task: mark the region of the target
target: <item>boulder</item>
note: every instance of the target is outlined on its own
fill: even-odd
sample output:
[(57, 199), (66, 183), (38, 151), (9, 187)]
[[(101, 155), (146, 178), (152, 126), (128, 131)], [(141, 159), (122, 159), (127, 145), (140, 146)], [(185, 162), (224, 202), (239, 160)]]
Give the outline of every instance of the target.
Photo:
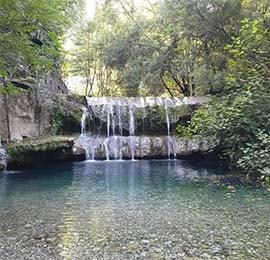
[(74, 137), (59, 137), (52, 137), (40, 139), (32, 140), (26, 140), (22, 142), (14, 143), (7, 146), (8, 161), (8, 165), (10, 169), (24, 168), (27, 167), (38, 166), (42, 164), (55, 161), (66, 160), (71, 160), (75, 159), (75, 155), (72, 153), (72, 149), (74, 142)]

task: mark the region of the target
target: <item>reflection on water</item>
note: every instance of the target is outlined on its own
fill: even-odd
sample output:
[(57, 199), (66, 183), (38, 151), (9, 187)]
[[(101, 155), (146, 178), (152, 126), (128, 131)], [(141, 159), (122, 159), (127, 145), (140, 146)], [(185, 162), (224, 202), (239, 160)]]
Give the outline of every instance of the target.
[(270, 243), (268, 218), (270, 214), (269, 195), (262, 190), (258, 190), (239, 184), (235, 193), (230, 192), (221, 177), (223, 173), (221, 168), (199, 163), (191, 165), (188, 161), (129, 161), (87, 162), (52, 166), (44, 169), (0, 175), (0, 251), (1, 259), (159, 259), (270, 259), (270, 254), (263, 245)]

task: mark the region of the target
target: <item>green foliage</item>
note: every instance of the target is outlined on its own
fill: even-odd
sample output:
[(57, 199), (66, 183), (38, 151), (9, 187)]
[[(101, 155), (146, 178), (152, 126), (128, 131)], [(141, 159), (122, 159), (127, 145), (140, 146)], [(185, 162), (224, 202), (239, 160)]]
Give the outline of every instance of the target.
[(0, 95), (3, 94), (1, 95), (6, 95), (15, 96), (19, 94), (25, 90), (23, 90), (18, 88), (13, 85), (12, 83), (8, 82), (5, 85), (5, 87), (0, 87)]
[(270, 133), (264, 133), (260, 130), (255, 136), (255, 138), (250, 142), (252, 143), (246, 143), (245, 147), (240, 149), (241, 150), (243, 154), (239, 160), (238, 159), (237, 165), (248, 173), (253, 174), (255, 168), (255, 173), (260, 173), (258, 174), (270, 176)]
[(66, 115), (65, 109), (62, 103), (60, 102), (56, 102), (58, 103), (54, 103), (54, 111), (52, 115), (52, 119), (51, 123), (50, 134), (54, 136), (63, 134), (63, 127), (65, 123)]
[[(118, 93), (128, 95), (155, 95), (166, 94), (178, 96), (182, 95), (187, 96), (221, 92), (224, 87), (224, 77), (226, 73), (228, 52), (224, 47), (231, 42), (231, 37), (237, 35), (241, 18), (241, 0), (229, 0), (220, 1), (214, 0), (191, 1), (187, 0), (172, 0), (151, 2), (146, 0), (142, 9), (136, 6), (132, 0), (106, 1), (98, 6), (94, 19), (85, 25), (90, 31), (92, 27), (91, 35), (79, 32), (76, 38), (78, 43), (73, 53), (74, 58), (71, 67), (75, 68), (76, 72), (86, 79), (86, 87), (89, 81), (87, 77), (91, 74), (91, 83), (97, 86), (98, 90), (92, 92), (96, 95), (112, 94)], [(106, 84), (111, 86), (114, 91), (102, 91)], [(105, 78), (110, 80), (104, 80), (105, 71), (109, 72)]]
[(61, 54), (61, 45), (63, 41), (63, 36), (65, 32), (70, 24), (69, 14), (72, 6), (75, 7), (79, 0), (73, 2), (64, 0), (53, 0), (49, 2), (45, 0), (0, 0), (0, 13), (1, 17), (0, 22), (0, 75), (6, 77), (10, 78), (33, 75), (37, 76), (37, 71), (40, 75), (49, 70), (54, 63), (56, 58)]
[(160, 106), (154, 106), (150, 108), (152, 109), (150, 110), (149, 110), (147, 115), (145, 119), (144, 120), (145, 127), (154, 135), (160, 133), (164, 133), (165, 130), (166, 132), (166, 126), (164, 122), (166, 122), (166, 117), (164, 107)]
[(270, 91), (269, 87), (270, 81), (269, 73), (270, 41), (269, 32), (262, 20), (255, 20), (243, 19), (242, 26), (238, 37), (235, 37), (233, 43), (227, 46), (227, 49), (230, 54), (230, 58), (226, 90), (221, 97), (217, 98), (210, 103), (197, 110), (188, 127), (178, 127), (178, 133), (190, 136), (194, 135), (211, 136), (216, 137), (220, 142), (226, 155), (231, 159), (232, 163), (249, 173), (268, 174), (269, 168), (268, 157), (270, 125), (269, 117), (270, 111)]

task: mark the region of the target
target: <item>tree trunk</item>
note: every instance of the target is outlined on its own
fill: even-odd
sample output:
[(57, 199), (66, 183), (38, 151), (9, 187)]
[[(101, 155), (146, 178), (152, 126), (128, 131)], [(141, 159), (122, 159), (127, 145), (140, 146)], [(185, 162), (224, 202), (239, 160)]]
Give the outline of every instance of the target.
[[(4, 99), (5, 113), (7, 129), (7, 142), (8, 144), (11, 139), (10, 123), (9, 116), (9, 107), (8, 96), (8, 92), (6, 91), (4, 91)], [(5, 78), (3, 76), (3, 87), (5, 88), (7, 87)]]
[(174, 96), (167, 85), (163, 77), (165, 75), (160, 74), (160, 78), (163, 85), (170, 95), (171, 97), (175, 97)]

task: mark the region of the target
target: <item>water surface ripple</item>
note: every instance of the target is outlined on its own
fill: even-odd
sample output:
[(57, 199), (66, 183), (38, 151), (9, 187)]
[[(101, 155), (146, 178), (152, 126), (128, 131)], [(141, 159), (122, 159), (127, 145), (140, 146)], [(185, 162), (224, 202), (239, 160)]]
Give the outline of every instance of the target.
[(222, 168), (210, 166), (212, 165), (171, 160), (173, 161), (121, 161), (72, 163), (50, 166), (40, 169), (15, 173), (0, 174), (0, 260), (41, 259), (64, 260), (98, 259), (175, 259), (179, 260), (206, 259), (270, 259), (268, 247), (270, 243), (270, 202), (268, 192), (236, 182), (232, 184), (236, 187), (236, 192), (231, 192), (227, 187), (235, 181), (232, 177), (227, 181), (222, 178)]

